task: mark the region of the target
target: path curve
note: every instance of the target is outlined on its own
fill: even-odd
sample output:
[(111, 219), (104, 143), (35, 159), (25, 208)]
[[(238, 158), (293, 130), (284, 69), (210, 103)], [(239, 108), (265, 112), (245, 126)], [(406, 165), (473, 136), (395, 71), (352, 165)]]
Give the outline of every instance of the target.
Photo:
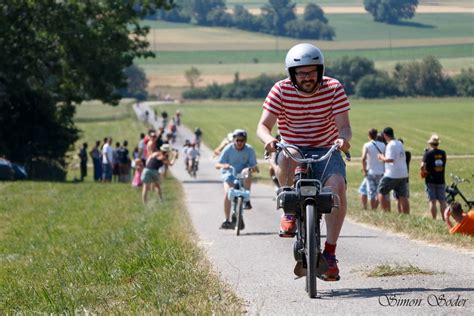
[[(245, 213), (246, 228), (238, 238), (233, 231), (217, 229), (223, 220), (223, 191), (219, 173), (215, 168), (210, 149), (204, 146), (197, 179), (192, 179), (185, 171), (182, 159), (170, 170), (182, 184), (186, 197), (186, 204), (201, 246), (209, 258), (222, 280), (231, 286), (234, 291), (245, 300), (247, 312), (251, 315), (283, 315), (334, 314), (341, 315), (420, 314), (427, 315), (439, 314), (474, 315), (473, 264), (473, 252), (454, 250), (415, 241), (347, 220), (343, 228), (338, 246), (338, 256), (342, 281), (329, 283), (318, 281), (318, 290), (321, 294), (321, 299), (309, 299), (305, 291), (305, 278), (295, 280), (292, 272), (294, 264), (292, 253), (292, 239), (280, 239), (277, 234), (280, 213), (275, 211), (274, 192), (272, 187), (259, 184), (252, 186), (253, 209)], [(379, 265), (393, 263), (413, 266), (435, 273), (431, 275), (423, 275), (371, 278), (365, 276), (365, 272)], [(192, 132), (181, 125), (175, 147), (180, 148), (185, 139), (192, 139)], [(142, 112), (149, 107), (149, 103), (142, 103), (136, 111), (139, 118)], [(445, 304), (448, 300), (461, 306), (430, 306), (438, 304)], [(153, 122), (156, 127), (160, 124)]]

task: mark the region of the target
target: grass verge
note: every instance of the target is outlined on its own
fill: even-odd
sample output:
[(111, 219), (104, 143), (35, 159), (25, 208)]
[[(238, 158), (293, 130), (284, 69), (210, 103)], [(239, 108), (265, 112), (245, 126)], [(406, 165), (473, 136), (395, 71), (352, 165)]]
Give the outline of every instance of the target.
[(378, 265), (371, 270), (365, 274), (369, 277), (389, 277), (407, 275), (415, 275), (419, 274), (430, 275), (434, 274), (434, 272), (421, 269), (417, 267), (410, 264), (409, 265), (393, 264), (386, 264), (382, 265)]
[[(213, 273), (202, 252), (195, 243), (195, 236), (182, 199), (183, 194), (179, 183), (173, 179), (167, 179), (163, 185), (165, 201), (161, 203), (154, 199), (145, 207), (141, 202), (140, 193), (128, 185), (115, 183), (106, 185), (91, 182), (90, 175), (84, 183), (17, 182), (0, 185), (0, 314), (31, 314), (35, 313), (50, 314), (104, 313), (119, 314), (217, 314), (241, 312), (241, 302)], [(122, 138), (138, 135), (139, 126), (131, 124), (125, 120), (81, 124), (86, 138), (95, 139), (97, 135), (111, 135)]]

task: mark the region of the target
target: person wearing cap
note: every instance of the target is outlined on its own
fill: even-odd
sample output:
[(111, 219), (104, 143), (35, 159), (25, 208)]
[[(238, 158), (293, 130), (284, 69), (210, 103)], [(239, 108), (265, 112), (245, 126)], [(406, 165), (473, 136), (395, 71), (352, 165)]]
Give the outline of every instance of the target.
[(176, 155), (171, 161), (169, 158), (169, 154), (172, 150), (170, 144), (163, 144), (160, 149), (161, 150), (156, 150), (148, 156), (145, 167), (141, 175), (141, 180), (143, 184), (142, 195), (142, 199), (143, 203), (147, 203), (147, 195), (150, 190), (156, 189), (159, 197), (161, 201), (163, 200), (160, 183), (161, 176), (159, 170), (164, 166), (168, 166), (173, 165), (177, 157)]
[[(227, 197), (229, 189), (233, 187), (235, 178), (230, 168), (232, 166), (235, 170), (235, 174), (245, 174), (244, 187), (249, 191), (251, 187), (251, 171), (258, 171), (257, 164), (256, 154), (252, 146), (246, 143), (247, 139), (247, 132), (242, 129), (236, 129), (233, 133), (233, 142), (226, 146), (221, 153), (215, 166), (216, 168), (221, 170), (221, 176), (223, 181), (224, 191), (224, 211), (225, 219), (220, 228), (223, 229), (233, 229), (231, 218), (231, 203)], [(244, 203), (244, 209), (251, 209), (252, 207), (250, 201)]]
[(406, 160), (406, 156), (403, 144), (399, 140), (395, 139), (394, 132), (391, 127), (386, 127), (383, 131), (383, 136), (387, 144), (384, 154), (379, 153), (377, 158), (385, 164), (385, 168), (384, 175), (380, 181), (377, 189), (378, 197), (381, 206), (384, 211), (391, 211), (390, 200), (388, 194), (393, 190), (398, 197), (398, 209), (400, 213), (409, 214), (410, 210), (408, 195), (408, 170)]
[(447, 208), (445, 192), (446, 187), (445, 180), (445, 171), (447, 158), (445, 151), (438, 148), (440, 142), (439, 135), (433, 134), (428, 141), (430, 147), (424, 153), (421, 165), (421, 172), (422, 176), (425, 176), (425, 187), (430, 207), (430, 211), (433, 219), (436, 219), (438, 211), (437, 208), (437, 202), (439, 203), (441, 216), (444, 221), (444, 216), (443, 211)]
[[(306, 154), (323, 156), (333, 144), (339, 145), (341, 150), (345, 152), (349, 150), (352, 133), (349, 117), (350, 104), (342, 85), (338, 80), (324, 75), (325, 64), (323, 55), (319, 48), (311, 44), (302, 43), (294, 46), (288, 51), (285, 60), (286, 78), (275, 83), (269, 92), (263, 104), (262, 114), (257, 127), (257, 135), (264, 145), (265, 149), (268, 153), (275, 152), (277, 140), (272, 134), (273, 127), (277, 125), (282, 142), (297, 146)], [(346, 187), (346, 173), (345, 164), (339, 152), (332, 155), (327, 164), (317, 164), (313, 170), (315, 178), (320, 179), (324, 186), (331, 187), (334, 193), (339, 196), (339, 206), (337, 210), (325, 215), (327, 234), (323, 255), (330, 268), (320, 276), (327, 281), (339, 281), (339, 270), (335, 253), (337, 243), (344, 221), (347, 208)], [(278, 154), (274, 167), (280, 186), (292, 186), (294, 179), (294, 172), (298, 164), (285, 154)], [(292, 215), (282, 214), (280, 221), (280, 237), (293, 237), (296, 232), (296, 218)], [(294, 271), (299, 277), (304, 272), (296, 266)]]

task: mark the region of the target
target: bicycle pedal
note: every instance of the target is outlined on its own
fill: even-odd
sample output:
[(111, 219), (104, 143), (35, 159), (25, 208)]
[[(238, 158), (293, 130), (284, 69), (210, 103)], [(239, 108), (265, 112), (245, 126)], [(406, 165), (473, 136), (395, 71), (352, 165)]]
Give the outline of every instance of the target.
[(280, 231), (279, 233), (279, 237), (284, 238), (293, 238), (296, 234), (297, 233), (292, 233)]
[(329, 282), (333, 282), (338, 281), (340, 280), (340, 276), (339, 275), (335, 277), (331, 276), (327, 276), (323, 274), (321, 275), (317, 275), (317, 277), (324, 281)]

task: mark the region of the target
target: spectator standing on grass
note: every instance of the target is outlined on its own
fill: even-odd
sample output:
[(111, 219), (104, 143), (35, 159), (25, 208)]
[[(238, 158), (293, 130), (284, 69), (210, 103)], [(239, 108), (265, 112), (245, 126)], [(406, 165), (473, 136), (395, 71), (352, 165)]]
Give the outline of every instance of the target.
[(180, 110), (177, 110), (175, 114), (176, 125), (179, 126), (180, 126), (181, 122), (181, 114)]
[(421, 165), (421, 175), (425, 177), (425, 187), (430, 206), (430, 211), (433, 219), (436, 219), (438, 211), (436, 202), (439, 202), (441, 215), (444, 221), (444, 216), (443, 212), (446, 208), (446, 200), (445, 191), (446, 187), (445, 182), (445, 170), (447, 158), (445, 151), (438, 148), (440, 141), (438, 135), (433, 134), (428, 141), (430, 148), (424, 153)]
[(361, 205), (361, 206), (363, 210), (367, 210), (368, 208), (368, 200), (367, 183), (367, 179), (368, 178), (364, 177), (359, 187), (358, 192), (360, 197)]
[(100, 148), (100, 142), (99, 140), (95, 142), (95, 146), (94, 147), (90, 152), (90, 156), (93, 162), (94, 177), (94, 181), (100, 181), (102, 176), (102, 156)]
[(105, 143), (102, 148), (102, 168), (103, 172), (102, 177), (102, 182), (111, 182), (112, 178), (113, 155), (112, 141), (112, 137), (107, 137)]
[(384, 163), (378, 159), (378, 154), (385, 154), (385, 143), (376, 140), (377, 136), (377, 130), (373, 128), (368, 131), (368, 137), (369, 141), (363, 145), (362, 152), (362, 170), (367, 180), (366, 182), (367, 188), (367, 198), (370, 202), (371, 209), (376, 210), (379, 204), (377, 196), (377, 188), (384, 174)]
[(126, 139), (123, 143), (123, 145), (119, 148), (118, 152), (119, 174), (119, 181), (122, 182), (128, 182), (129, 180), (130, 166), (130, 161), (129, 152), (127, 146), (128, 146), (128, 142)]
[(408, 197), (407, 181), (408, 175), (405, 152), (403, 144), (395, 138), (393, 129), (390, 127), (386, 127), (383, 131), (384, 138), (387, 143), (385, 151), (385, 154), (378, 154), (378, 159), (385, 163), (385, 168), (384, 175), (380, 181), (377, 191), (380, 204), (384, 211), (391, 211), (390, 202), (388, 194), (392, 191), (395, 191), (398, 197), (398, 202), (400, 205), (399, 212), (406, 214), (409, 214), (410, 208)]
[(146, 160), (145, 153), (145, 146), (146, 148), (145, 139), (145, 135), (144, 133), (140, 133), (140, 140), (137, 147), (138, 147), (138, 157), (136, 158), (139, 158), (145, 161)]
[(161, 189), (160, 179), (161, 179), (159, 171), (164, 165), (168, 166), (173, 165), (177, 156), (173, 159), (169, 160), (169, 154), (172, 150), (170, 144), (162, 144), (161, 149), (151, 153), (147, 160), (146, 164), (141, 176), (141, 179), (143, 183), (142, 195), (142, 199), (143, 203), (147, 203), (147, 195), (150, 190), (156, 189), (159, 199), (163, 202), (163, 197)]
[[(409, 170), (411, 159), (411, 152), (405, 150), (406, 163), (407, 167), (408, 176), (406, 182), (407, 180), (407, 198), (410, 198), (409, 178)], [(396, 192), (394, 190), (393, 195), (394, 197), (397, 202), (397, 208), (400, 213), (401, 213), (401, 208), (400, 210), (401, 205), (398, 200), (398, 196)], [(404, 142), (402, 138), (397, 139), (405, 146)]]
[(112, 169), (113, 181), (115, 182), (119, 181), (120, 170), (119, 169), (119, 152), (121, 145), (120, 147), (120, 142), (116, 142), (115, 147), (113, 150), (113, 160)]
[(79, 153), (80, 163), (80, 179), (82, 182), (87, 175), (87, 163), (88, 159), (87, 150), (88, 145), (87, 143), (83, 143), (83, 145)]
[[(444, 219), (448, 227), (450, 233), (453, 234), (457, 233), (460, 234), (464, 234), (474, 236), (474, 210), (471, 210), (465, 215), (459, 202), (454, 202), (445, 210)], [(456, 222), (457, 223), (453, 225), (450, 220), (451, 215)]]

